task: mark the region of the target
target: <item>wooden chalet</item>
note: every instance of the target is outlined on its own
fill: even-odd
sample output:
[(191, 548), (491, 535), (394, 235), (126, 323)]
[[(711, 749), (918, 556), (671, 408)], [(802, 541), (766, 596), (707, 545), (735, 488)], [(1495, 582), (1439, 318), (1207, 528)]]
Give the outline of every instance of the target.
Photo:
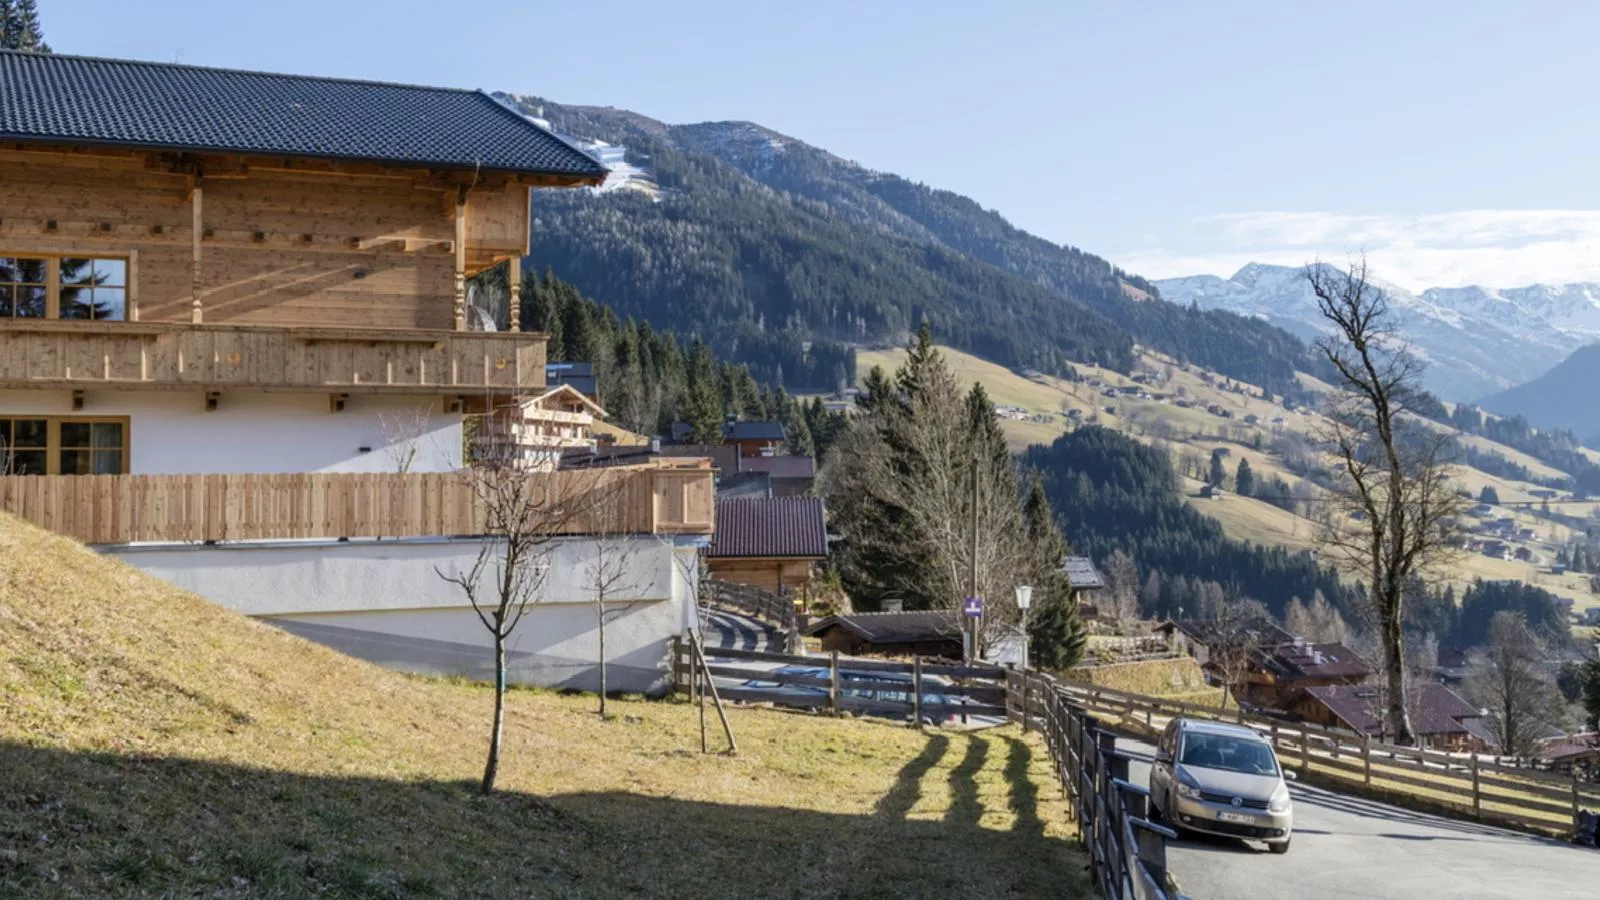
[(712, 577), (724, 581), (756, 587), (781, 595), (792, 590), (803, 590), (815, 576), (817, 565), (827, 558), (828, 546), (824, 509), (820, 497), (765, 497), (719, 498), (716, 503), (716, 532), (706, 553), (706, 561)]

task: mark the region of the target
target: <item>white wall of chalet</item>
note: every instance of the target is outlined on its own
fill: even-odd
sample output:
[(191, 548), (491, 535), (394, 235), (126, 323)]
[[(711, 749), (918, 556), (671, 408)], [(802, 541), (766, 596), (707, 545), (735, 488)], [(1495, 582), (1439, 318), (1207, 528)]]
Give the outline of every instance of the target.
[(235, 391), (223, 392), (216, 411), (206, 412), (203, 391), (88, 391), (81, 410), (72, 411), (70, 391), (0, 390), (0, 415), (121, 416), (129, 417), (130, 474), (291, 473), (328, 472), (399, 472), (401, 458), (410, 456), (410, 472), (450, 471), (461, 467), (462, 415), (445, 412), (441, 397), (350, 394), (342, 412), (330, 412), (329, 395)]

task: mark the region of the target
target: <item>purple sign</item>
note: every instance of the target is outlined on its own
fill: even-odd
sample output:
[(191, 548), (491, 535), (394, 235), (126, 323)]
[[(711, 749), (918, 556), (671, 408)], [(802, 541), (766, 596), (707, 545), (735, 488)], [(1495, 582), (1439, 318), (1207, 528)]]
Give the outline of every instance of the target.
[(963, 605), (963, 615), (970, 618), (982, 617), (983, 613), (983, 600), (981, 596), (972, 596), (965, 599)]

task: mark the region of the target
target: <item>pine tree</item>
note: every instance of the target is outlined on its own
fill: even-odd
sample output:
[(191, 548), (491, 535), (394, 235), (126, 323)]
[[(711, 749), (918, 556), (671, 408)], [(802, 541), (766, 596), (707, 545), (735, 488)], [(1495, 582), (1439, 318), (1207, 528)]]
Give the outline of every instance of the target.
[(11, 32), (14, 36), (16, 49), (41, 53), (48, 53), (52, 52), (44, 40), (35, 0), (15, 0), (15, 31)]
[(1031, 478), (1024, 504), (1024, 515), (1033, 558), (1037, 560), (1037, 569), (1033, 576), (1035, 610), (1029, 620), (1030, 666), (1048, 671), (1062, 671), (1076, 665), (1082, 658), (1087, 636), (1070, 584), (1061, 563), (1069, 552), (1069, 548), (1055, 521), (1041, 480), (1035, 475)]
[(1221, 487), (1225, 482), (1226, 474), (1222, 458), (1222, 452), (1220, 448), (1213, 450), (1211, 455), (1209, 472), (1206, 483), (1213, 487)]
[(21, 32), (21, 25), (15, 3), (11, 0), (0, 0), (0, 49), (20, 50), (19, 39)]
[(1495, 505), (1500, 504), (1500, 499), (1497, 491), (1493, 486), (1485, 485), (1481, 490), (1478, 499), (1480, 503)]
[(1241, 458), (1235, 476), (1235, 491), (1242, 496), (1254, 496), (1255, 488), (1255, 479), (1247, 459)]

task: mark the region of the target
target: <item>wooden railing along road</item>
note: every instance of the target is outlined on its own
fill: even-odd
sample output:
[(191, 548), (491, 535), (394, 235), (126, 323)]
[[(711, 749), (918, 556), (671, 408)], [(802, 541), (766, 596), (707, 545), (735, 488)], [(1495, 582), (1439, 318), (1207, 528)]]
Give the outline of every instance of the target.
[[(92, 544), (396, 537), (476, 536), (490, 532), (485, 502), (469, 481), (457, 473), (407, 473), (313, 474), (0, 476), (0, 510), (47, 529)], [(634, 467), (527, 475), (531, 479), (551, 479), (545, 488), (555, 497), (575, 497), (589, 491), (621, 506), (615, 514), (607, 513), (606, 529), (645, 534), (707, 534), (712, 531), (714, 510), (713, 470), (696, 468)], [(595, 530), (594, 509), (561, 523), (559, 533), (580, 534)]]
[(1204, 718), (1248, 724), (1271, 739), (1284, 766), (1297, 770), (1305, 777), (1321, 779), (1340, 790), (1377, 799), (1430, 807), (1439, 811), (1487, 823), (1570, 838), (1578, 811), (1600, 809), (1600, 783), (1492, 763), (1470, 754), (1452, 754), (1384, 743), (1355, 733), (1119, 691), (1030, 675), (1030, 694), (1049, 690), (1102, 719), (1107, 727), (1145, 738), (1157, 736), (1172, 717)]
[(707, 579), (704, 592), (707, 606), (717, 607), (749, 615), (771, 625), (782, 633), (787, 653), (796, 654), (803, 650), (803, 641), (798, 614), (793, 603), (789, 598), (758, 588), (715, 579)]

